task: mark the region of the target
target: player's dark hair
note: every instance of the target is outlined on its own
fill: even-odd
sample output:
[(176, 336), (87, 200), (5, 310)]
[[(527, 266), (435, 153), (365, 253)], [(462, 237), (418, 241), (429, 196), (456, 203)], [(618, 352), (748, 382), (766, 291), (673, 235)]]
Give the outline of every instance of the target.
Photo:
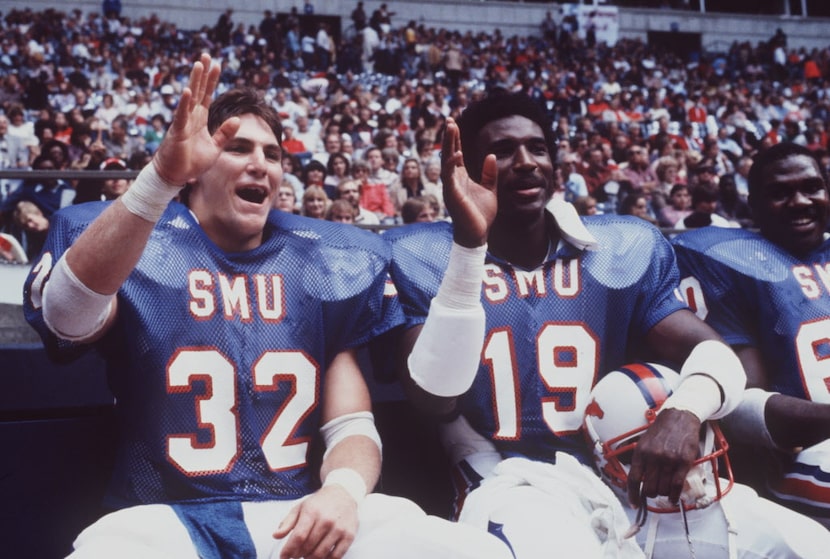
[(212, 135), (227, 120), (232, 117), (251, 114), (260, 118), (267, 124), (277, 138), (278, 144), (282, 147), (282, 137), (283, 133), (281, 120), (277, 112), (255, 89), (245, 87), (230, 90), (217, 97), (210, 106), (208, 117), (208, 130)]
[(751, 207), (755, 207), (760, 200), (760, 190), (767, 168), (773, 163), (795, 155), (804, 155), (814, 160), (818, 168), (827, 189), (828, 187), (828, 174), (818, 157), (817, 153), (802, 145), (790, 142), (781, 142), (757, 153), (753, 158), (753, 163), (748, 174), (748, 202)]
[(462, 149), (464, 156), (464, 163), (470, 176), (476, 181), (480, 180), (483, 161), (487, 154), (478, 152), (476, 142), (483, 127), (496, 120), (516, 115), (525, 117), (538, 124), (542, 130), (552, 163), (556, 161), (557, 140), (550, 119), (541, 106), (524, 92), (510, 93), (503, 90), (494, 90), (481, 100), (471, 103), (462, 113), (458, 120)]

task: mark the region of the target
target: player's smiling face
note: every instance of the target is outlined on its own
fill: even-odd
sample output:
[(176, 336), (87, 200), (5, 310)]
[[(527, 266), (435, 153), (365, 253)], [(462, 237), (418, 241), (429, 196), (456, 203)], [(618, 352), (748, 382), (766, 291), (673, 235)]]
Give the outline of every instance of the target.
[(210, 239), (226, 251), (235, 252), (253, 249), (261, 244), (264, 225), (283, 178), (281, 162), (282, 151), (273, 132), (262, 119), (251, 114), (245, 114), (240, 117), (241, 123), (236, 135), (228, 142), (212, 167), (201, 176), (190, 195), (190, 206)]
[(481, 129), (478, 140), (479, 154), (494, 154), (497, 160), (498, 178), (497, 195), (500, 215), (513, 214), (537, 214), (543, 211), (554, 187), (553, 166), (543, 131), (538, 124), (524, 116), (512, 115), (489, 123)]
[(764, 236), (785, 249), (797, 255), (805, 255), (820, 245), (830, 217), (830, 195), (815, 161), (809, 156), (797, 154), (788, 156), (765, 167), (760, 191), (760, 200), (756, 207), (758, 223)]

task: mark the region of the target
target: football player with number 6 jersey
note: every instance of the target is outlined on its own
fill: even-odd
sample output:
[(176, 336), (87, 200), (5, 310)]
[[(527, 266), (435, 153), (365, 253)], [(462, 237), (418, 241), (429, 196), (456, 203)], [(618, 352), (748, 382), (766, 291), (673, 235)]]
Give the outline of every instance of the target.
[(742, 405), (726, 419), (729, 432), (735, 440), (771, 451), (767, 485), (772, 494), (783, 503), (808, 514), (830, 527), (830, 320), (830, 239), (826, 231), (830, 220), (830, 199), (826, 172), (812, 151), (796, 144), (782, 142), (757, 155), (749, 174), (749, 200), (759, 232), (705, 228), (679, 236), (673, 241), (682, 275), (681, 288), (691, 307), (734, 347), (747, 372), (748, 386)]
[(411, 501), (371, 493), (380, 473), (381, 450), (368, 391), (356, 359), (357, 348), (402, 321), (396, 296), (388, 281), (389, 248), (374, 233), (271, 210), (282, 178), (280, 118), (255, 90), (233, 89), (212, 100), (220, 69), (204, 54), (194, 65), (170, 129), (152, 160), (121, 199), (75, 206), (56, 215), (45, 247), (25, 286), (26, 313), (54, 358), (69, 358), (93, 346), (105, 354), (121, 432), (107, 503), (113, 510), (82, 532), (74, 543), (73, 558), (280, 558), (457, 557), (502, 559), (508, 553), (497, 538), (426, 514)]

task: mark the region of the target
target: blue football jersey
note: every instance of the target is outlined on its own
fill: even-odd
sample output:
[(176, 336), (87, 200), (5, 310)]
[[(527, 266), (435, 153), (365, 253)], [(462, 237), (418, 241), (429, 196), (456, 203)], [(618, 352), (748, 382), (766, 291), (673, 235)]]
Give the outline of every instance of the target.
[[(262, 245), (249, 252), (225, 254), (209, 240), (186, 207), (173, 202), (154, 229), (139, 262), (118, 293), (118, 320), (97, 346), (107, 359), (109, 383), (116, 399), (121, 431), (115, 471), (108, 501), (114, 507), (163, 502), (295, 499), (320, 487), (317, 473), (309, 464), (311, 446), (319, 441), (322, 389), (327, 368), (340, 351), (361, 345), (404, 320), (396, 297), (388, 285), (389, 247), (377, 235), (349, 226), (272, 211)], [(53, 358), (70, 358), (89, 347), (58, 340), (42, 322), (41, 295), (53, 264), (108, 203), (92, 203), (69, 207), (54, 216), (46, 244), (24, 287), (26, 319), (38, 330)]]
[(693, 310), (720, 333), (730, 345), (752, 345), (760, 351), (771, 378), (770, 390), (823, 403), (830, 403), (830, 246), (830, 240), (826, 240), (818, 249), (805, 258), (799, 259), (754, 232), (739, 229), (707, 228), (681, 234), (673, 241), (681, 274), (681, 290)]
[[(596, 251), (581, 251), (564, 242), (536, 270), (525, 270), (487, 254), (481, 296), (486, 315), (486, 330), (479, 371), (471, 389), (459, 400), (459, 408), (476, 430), (493, 441), (504, 455), (520, 455), (551, 461), (556, 451), (563, 450), (590, 464), (580, 428), (591, 389), (601, 374), (629, 361), (644, 346), (643, 337), (659, 321), (685, 306), (676, 290), (678, 278), (673, 252), (660, 231), (640, 219), (618, 216), (603, 216), (584, 220), (600, 246)], [(393, 246), (392, 274), (409, 326), (423, 323), (443, 277), (452, 241), (451, 224), (441, 222), (433, 224), (416, 224), (392, 230), (383, 235)]]

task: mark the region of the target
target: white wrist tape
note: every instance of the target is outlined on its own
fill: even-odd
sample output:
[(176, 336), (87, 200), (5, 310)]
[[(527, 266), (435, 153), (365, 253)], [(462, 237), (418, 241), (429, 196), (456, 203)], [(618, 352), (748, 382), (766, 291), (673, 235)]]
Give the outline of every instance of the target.
[(408, 360), (410, 375), (417, 385), (431, 394), (443, 397), (454, 397), (468, 391), (478, 371), (486, 321), (484, 311), (480, 301), (486, 246), (470, 249), (453, 243), (448, 266), (437, 295), (432, 301), (427, 318)]
[(150, 163), (144, 167), (131, 186), (119, 199), (130, 212), (152, 223), (156, 223), (164, 212), (172, 199), (179, 193), (183, 186), (168, 185), (159, 175), (154, 164)]
[(487, 244), (474, 248), (463, 247), (453, 242), (450, 252), (448, 265), (435, 299), (441, 302), (446, 308), (464, 310), (472, 309), (480, 306), (481, 286), (484, 273), (484, 261), (487, 248)]
[[(738, 357), (730, 347), (722, 342), (714, 340), (706, 340), (696, 345), (683, 365), (680, 372), (680, 386), (667, 400), (665, 406), (691, 411), (703, 421), (710, 419), (720, 419), (735, 409), (741, 401), (746, 382), (746, 374)], [(702, 377), (695, 380), (685, 389), (686, 382), (694, 377)], [(671, 404), (673, 400), (679, 401), (678, 405)], [(704, 380), (708, 377), (708, 386)]]
[(675, 409), (689, 411), (696, 415), (701, 422), (705, 421), (718, 411), (721, 406), (721, 394), (719, 386), (711, 377), (701, 374), (696, 374), (685, 378), (665, 402), (661, 409)]
[(759, 388), (750, 388), (745, 390), (743, 398), (739, 406), (723, 420), (729, 431), (730, 437), (745, 443), (772, 449), (782, 449), (774, 441), (768, 430), (765, 418), (765, 409), (768, 399), (776, 393), (763, 390)]
[(44, 286), (43, 301), (43, 318), (49, 329), (59, 337), (71, 341), (82, 341), (98, 333), (105, 323), (112, 308), (114, 295), (104, 295), (91, 290), (77, 278), (66, 262), (66, 253), (58, 261), (52, 270), (49, 280)]
[(331, 420), (320, 428), (320, 432), (325, 444), (326, 450), (324, 454), (324, 459), (337, 444), (349, 436), (360, 435), (367, 437), (377, 445), (379, 451), (382, 451), (382, 445), (380, 437), (375, 424), (373, 414), (368, 411), (364, 411), (341, 415)]
[(367, 489), (365, 481), (361, 475), (353, 469), (349, 468), (338, 468), (329, 472), (324, 481), (323, 487), (335, 484), (340, 486), (347, 491), (359, 505), (367, 494)]

